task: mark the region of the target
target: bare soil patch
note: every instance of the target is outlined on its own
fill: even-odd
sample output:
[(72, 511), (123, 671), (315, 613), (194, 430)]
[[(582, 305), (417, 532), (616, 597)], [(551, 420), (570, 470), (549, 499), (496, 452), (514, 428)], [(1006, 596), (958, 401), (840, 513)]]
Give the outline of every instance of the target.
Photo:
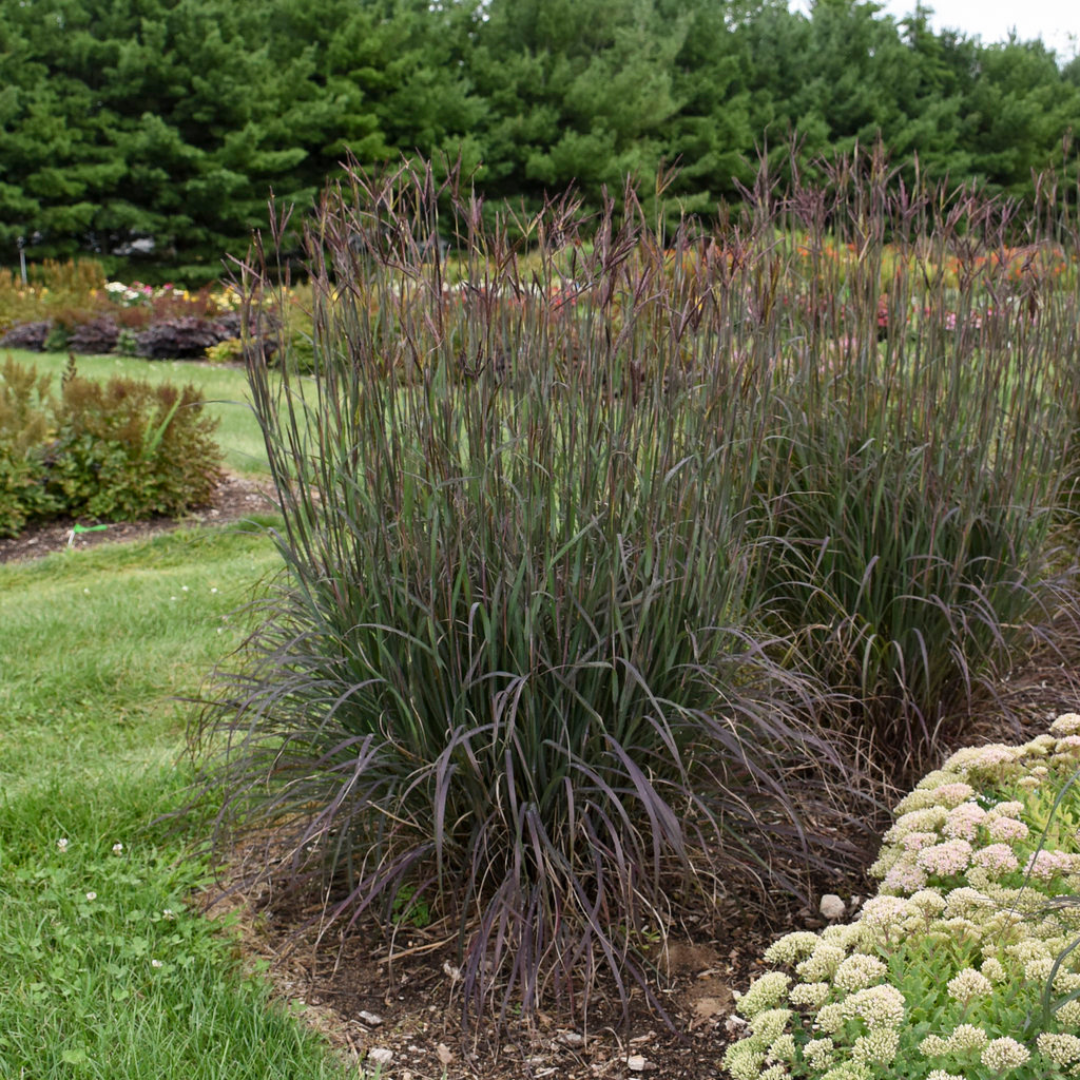
[(275, 994), (303, 1014), (354, 1067), (392, 1055), (380, 1074), (386, 1080), (538, 1080), (553, 1077), (587, 1080), (649, 1076), (665, 1080), (702, 1080), (722, 1076), (722, 1054), (729, 1041), (742, 1035), (742, 1022), (733, 1018), (733, 988), (743, 989), (765, 967), (761, 954), (776, 934), (797, 928), (819, 928), (823, 921), (793, 904), (768, 918), (741, 905), (733, 896), (719, 902), (712, 927), (689, 930), (650, 950), (655, 969), (653, 988), (673, 1022), (674, 1032), (646, 1003), (640, 990), (632, 994), (628, 1022), (613, 995), (595, 998), (586, 1017), (540, 1012), (532, 1022), (510, 1020), (501, 1034), (489, 1017), (464, 1030), (454, 938), (445, 927), (403, 927), (391, 950), (382, 933), (355, 931), (342, 940), (335, 929), (320, 941), (316, 930), (297, 937), (296, 928), (318, 916), (320, 909), (275, 902), (263, 886), (251, 893), (208, 894), (204, 899), (212, 916), (229, 909), (238, 915), (243, 950), (250, 959), (267, 961)]
[(278, 509), (271, 483), (228, 474), (217, 487), (210, 505), (194, 509), (182, 518), (156, 518), (134, 522), (108, 523), (106, 529), (84, 532), (78, 531), (75, 526), (92, 527), (102, 523), (88, 519), (63, 519), (27, 528), (16, 537), (0, 539), (0, 563), (40, 557), (53, 552), (68, 549), (82, 550), (99, 544), (148, 538), (168, 532), (180, 527), (221, 524), (242, 520), (256, 514), (272, 513)]

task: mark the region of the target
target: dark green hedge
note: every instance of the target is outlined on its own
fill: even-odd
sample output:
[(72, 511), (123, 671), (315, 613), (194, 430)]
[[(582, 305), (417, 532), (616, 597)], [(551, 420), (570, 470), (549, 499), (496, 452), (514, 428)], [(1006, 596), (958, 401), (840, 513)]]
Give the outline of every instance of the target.
[[(245, 249), (250, 229), (264, 223), (267, 191), (307, 203), (350, 147), (365, 164), (412, 154), (462, 156), (483, 194), (535, 203), (574, 181), (593, 206), (630, 171), (649, 184), (662, 162), (680, 161), (682, 172), (671, 190), (689, 209), (710, 209), (753, 175), (759, 146), (785, 148), (794, 134), (805, 161), (881, 137), (908, 169), (917, 152), (925, 176), (980, 177), (993, 189), (1023, 196), (1030, 191), (1031, 171), (1061, 160), (1062, 138), (1080, 124), (1080, 62), (1062, 68), (1040, 41), (992, 45), (930, 30), (924, 15), (896, 22), (857, 0), (818, 0), (808, 17), (775, 0), (457, 0), (436, 4), (419, 0), (61, 0), (0, 6), (0, 262), (13, 263), (19, 236), (29, 238), (31, 258), (93, 251), (145, 280), (176, 275), (192, 285), (219, 275), (221, 253)], [(149, 237), (156, 243), (151, 255), (132, 250)]]

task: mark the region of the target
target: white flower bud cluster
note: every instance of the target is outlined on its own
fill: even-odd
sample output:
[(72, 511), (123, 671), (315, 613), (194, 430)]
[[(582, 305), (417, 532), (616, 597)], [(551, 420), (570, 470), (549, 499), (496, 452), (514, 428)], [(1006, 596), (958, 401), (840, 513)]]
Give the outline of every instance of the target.
[(765, 1011), (774, 1009), (779, 1003), (786, 999), (787, 993), (792, 981), (789, 975), (779, 972), (769, 972), (756, 980), (745, 994), (740, 997), (737, 1004), (737, 1011), (748, 1019), (752, 1020)]
[(1080, 1038), (1073, 1034), (1061, 1033), (1044, 1033), (1039, 1035), (1036, 1041), (1038, 1050), (1043, 1056), (1056, 1065), (1063, 1066), (1072, 1064), (1080, 1059)]
[(981, 1063), (988, 1068), (1001, 1071), (1018, 1067), (1027, 1063), (1030, 1058), (1030, 1053), (1022, 1044), (1010, 1037), (1002, 1037), (989, 1042), (983, 1050), (980, 1059)]
[(841, 961), (834, 974), (832, 983), (841, 990), (854, 991), (866, 988), (880, 981), (885, 975), (888, 969), (886, 964), (878, 958), (862, 954), (855, 954)]
[(993, 985), (989, 978), (980, 972), (969, 967), (962, 970), (947, 983), (948, 992), (951, 997), (964, 1004), (969, 1003), (973, 998), (988, 996), (993, 993)]
[[(1080, 892), (1080, 836), (1075, 826), (1046, 829), (1050, 809), (1080, 761), (1080, 712), (1059, 717), (1048, 733), (1016, 747), (996, 745), (958, 751), (897, 804), (895, 820), (872, 871), (882, 882), (880, 892), (860, 907), (852, 923), (835, 922), (817, 934), (802, 930), (779, 938), (765, 953), (768, 962), (787, 969), (762, 975), (738, 1001), (737, 1010), (750, 1021), (750, 1035), (728, 1047), (723, 1061), (732, 1080), (874, 1080), (916, 1061), (925, 1080), (963, 1080), (969, 1073), (1017, 1080), (1080, 1075), (1080, 1000), (1057, 1002), (1050, 1030), (1024, 1029), (1028, 1017), (1040, 1015), (1039, 998), (1053, 973), (1053, 993), (1062, 999), (1080, 989), (1080, 948), (1056, 963), (1080, 934), (1080, 905), (1046, 905), (1052, 895)], [(1066, 823), (1080, 817), (1080, 784), (1059, 814)]]

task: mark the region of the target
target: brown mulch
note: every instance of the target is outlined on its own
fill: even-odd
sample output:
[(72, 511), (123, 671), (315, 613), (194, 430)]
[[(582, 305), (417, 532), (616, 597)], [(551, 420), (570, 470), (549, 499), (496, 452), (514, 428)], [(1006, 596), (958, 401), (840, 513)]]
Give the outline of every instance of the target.
[(501, 1035), (489, 1017), (464, 1030), (455, 938), (446, 927), (402, 928), (392, 957), (382, 934), (354, 932), (342, 940), (333, 929), (320, 943), (314, 931), (297, 939), (296, 929), (320, 913), (295, 903), (273, 903), (262, 886), (251, 893), (209, 894), (204, 898), (211, 917), (229, 910), (238, 916), (241, 946), (246, 957), (267, 961), (275, 995), (303, 1014), (353, 1068), (378, 1059), (369, 1052), (389, 1051), (393, 1057), (380, 1075), (386, 1080), (538, 1080), (548, 1076), (578, 1080), (648, 1076), (666, 1080), (709, 1080), (722, 1076), (722, 1052), (731, 1038), (740, 1036), (742, 1024), (733, 1018), (733, 988), (744, 989), (765, 967), (761, 954), (776, 934), (799, 928), (820, 928), (824, 922), (794, 905), (768, 919), (742, 906), (734, 896), (719, 901), (713, 927), (655, 946), (656, 977), (652, 987), (675, 1025), (672, 1031), (635, 991), (626, 1021), (614, 995), (598, 994), (586, 1017), (542, 1011), (530, 1022), (510, 1021)]
[(212, 501), (208, 506), (197, 508), (179, 519), (159, 518), (136, 522), (109, 523), (103, 531), (73, 532), (74, 525), (89, 526), (100, 524), (93, 521), (63, 519), (28, 528), (15, 537), (0, 539), (0, 563), (36, 558), (61, 550), (80, 550), (106, 543), (143, 539), (163, 534), (181, 527), (221, 524), (243, 520), (255, 514), (273, 513), (277, 508), (272, 484), (227, 474), (215, 490)]

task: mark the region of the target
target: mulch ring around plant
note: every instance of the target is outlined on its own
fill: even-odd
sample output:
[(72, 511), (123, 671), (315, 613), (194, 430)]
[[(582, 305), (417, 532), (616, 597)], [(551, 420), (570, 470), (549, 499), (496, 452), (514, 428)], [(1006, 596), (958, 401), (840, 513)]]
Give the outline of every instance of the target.
[[(236, 884), (247, 851), (234, 851), (235, 865), (225, 867), (219, 885), (198, 900), (210, 916), (235, 915), (240, 948), (249, 964), (265, 964), (275, 997), (299, 1012), (361, 1076), (370, 1075), (381, 1058), (383, 1080), (540, 1080), (546, 1076), (574, 1080), (632, 1080), (641, 1076), (664, 1080), (720, 1080), (725, 1046), (745, 1033), (742, 1021), (734, 1016), (734, 990), (743, 990), (767, 968), (763, 952), (778, 936), (796, 929), (820, 930), (825, 921), (793, 900), (766, 914), (747, 906), (734, 895), (720, 899), (709, 923), (690, 924), (669, 942), (667, 961), (657, 954), (654, 988), (675, 1026), (672, 1032), (636, 991), (626, 1024), (614, 993), (597, 995), (585, 1024), (577, 1017), (541, 1011), (532, 1023), (511, 1019), (500, 1037), (487, 1017), (463, 1033), (460, 983), (456, 977), (456, 942), (444, 928), (401, 926), (391, 953), (381, 932), (356, 930), (343, 942), (333, 927), (323, 936), (299, 928), (316, 925), (322, 908), (273, 895), (264, 884), (245, 891)], [(968, 745), (1015, 741), (1018, 733), (1045, 729), (1045, 717), (1060, 711), (1080, 711), (1077, 682), (1067, 675), (1080, 653), (1066, 626), (1061, 625), (1063, 648), (1043, 649), (1005, 677), (961, 739)], [(854, 875), (815, 883), (815, 898), (830, 890), (844, 899), (849, 919), (878, 884)]]
[(149, 538), (181, 527), (222, 524), (239, 521), (257, 514), (274, 513), (277, 509), (271, 484), (228, 474), (215, 490), (212, 504), (194, 510), (181, 518), (157, 518), (134, 522), (108, 523), (104, 529), (99, 522), (64, 519), (28, 528), (16, 537), (0, 539), (0, 563), (39, 557), (62, 550), (81, 550), (103, 543)]
[[(743, 989), (765, 969), (763, 952), (777, 935), (796, 929), (821, 929), (824, 920), (794, 902), (766, 917), (732, 896), (719, 900), (708, 928), (701, 923), (655, 947), (653, 988), (673, 1023), (673, 1032), (635, 989), (626, 1022), (615, 992), (596, 991), (586, 1021), (554, 1009), (539, 1012), (531, 1022), (509, 1018), (501, 1035), (488, 1015), (464, 1031), (456, 939), (450, 928), (402, 926), (391, 952), (381, 931), (356, 929), (343, 941), (333, 927), (319, 941), (316, 928), (299, 935), (296, 928), (316, 924), (322, 908), (276, 899), (263, 885), (246, 892), (232, 888), (227, 875), (220, 887), (200, 899), (210, 917), (235, 916), (241, 951), (250, 964), (265, 963), (275, 997), (301, 1015), (361, 1075), (371, 1075), (381, 1059), (383, 1080), (541, 1080), (544, 1076), (577, 1080), (652, 1078), (656, 1080), (709, 1080), (722, 1077), (722, 1055), (729, 1042), (745, 1033), (742, 1022), (733, 1018), (733, 989)], [(868, 886), (852, 880), (838, 887), (847, 896)]]

